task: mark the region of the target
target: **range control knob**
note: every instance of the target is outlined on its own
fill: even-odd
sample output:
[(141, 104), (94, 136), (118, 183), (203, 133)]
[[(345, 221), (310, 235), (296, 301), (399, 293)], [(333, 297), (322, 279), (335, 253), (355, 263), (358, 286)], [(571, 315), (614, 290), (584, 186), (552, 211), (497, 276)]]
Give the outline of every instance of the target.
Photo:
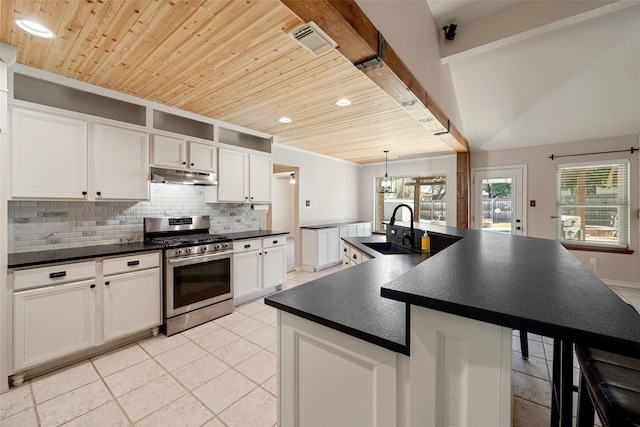
[(201, 246), (200, 248), (200, 252), (206, 252), (207, 250), (207, 246)]
[(222, 247), (222, 245), (220, 244), (215, 244), (214, 246), (214, 250), (220, 250)]
[(186, 251), (188, 254), (194, 253), (193, 252), (193, 248), (189, 247), (191, 248), (187, 248)]
[(228, 249), (230, 246), (230, 244), (228, 243), (223, 243), (222, 246), (223, 249)]
[(183, 250), (181, 249), (177, 249), (176, 252), (177, 255), (181, 255), (183, 252)]

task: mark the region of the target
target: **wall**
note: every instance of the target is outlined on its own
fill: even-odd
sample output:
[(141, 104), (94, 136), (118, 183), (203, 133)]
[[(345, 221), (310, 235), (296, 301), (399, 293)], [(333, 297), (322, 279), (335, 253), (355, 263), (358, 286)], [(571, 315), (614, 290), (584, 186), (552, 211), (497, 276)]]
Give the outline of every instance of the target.
[[(408, 176), (445, 174), (447, 181), (448, 193), (447, 202), (447, 225), (456, 226), (456, 155), (451, 155), (409, 160), (389, 161), (388, 166), (389, 176)], [(376, 191), (376, 178), (385, 176), (385, 163), (361, 165), (358, 180), (358, 219), (373, 221), (376, 207), (375, 195)]]
[(273, 174), (272, 179), (272, 229), (280, 231), (287, 231), (293, 236), (295, 230), (294, 209), (294, 190), (297, 187), (289, 182), (290, 172)]
[[(274, 144), (272, 149), (273, 163), (299, 167), (299, 173), (297, 177), (299, 184), (300, 199), (299, 204), (299, 220), (300, 226), (355, 220), (357, 219), (357, 207), (356, 198), (358, 178), (358, 166), (352, 163), (331, 158), (278, 144)], [(310, 206), (306, 206), (305, 201), (310, 201)]]
[(442, 38), (443, 31), (436, 24), (426, 1), (400, 1), (356, 0), (358, 5), (382, 34), (419, 82), (440, 108), (459, 129), (463, 130), (455, 92), (449, 66), (441, 63), (438, 41)]
[(211, 232), (218, 234), (264, 228), (265, 213), (251, 210), (248, 204), (206, 204), (203, 200), (203, 186), (151, 183), (150, 201), (140, 202), (104, 202), (22, 201), (9, 201), (9, 230), (8, 249), (10, 253), (37, 251), (142, 241), (143, 237), (143, 218), (153, 216), (208, 215), (211, 219)]
[(552, 160), (548, 157), (552, 154), (559, 155), (619, 150), (628, 150), (632, 147), (638, 147), (638, 135), (626, 136), (558, 144), (527, 147), (517, 149), (475, 152), (471, 156), (471, 168), (491, 167), (521, 164), (527, 164), (528, 176), (527, 200), (536, 200), (536, 207), (527, 207), (528, 236), (552, 239), (556, 238), (556, 220), (550, 217), (556, 215), (555, 173), (557, 164), (575, 163), (626, 158), (630, 160), (631, 206), (630, 224), (631, 234), (630, 248), (635, 251), (632, 255), (585, 251), (571, 251), (574, 255), (589, 267), (589, 258), (597, 257), (597, 266), (595, 272), (599, 277), (607, 281), (622, 282), (626, 284), (640, 284), (640, 233), (638, 216), (640, 187), (639, 166), (639, 153), (632, 154), (628, 152), (563, 158)]

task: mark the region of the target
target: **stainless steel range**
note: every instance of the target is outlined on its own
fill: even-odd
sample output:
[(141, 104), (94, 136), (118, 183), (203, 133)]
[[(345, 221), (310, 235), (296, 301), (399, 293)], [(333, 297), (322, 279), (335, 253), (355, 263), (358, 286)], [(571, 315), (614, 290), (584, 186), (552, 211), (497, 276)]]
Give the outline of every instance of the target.
[(164, 246), (164, 333), (169, 336), (227, 314), (233, 312), (233, 246), (230, 239), (220, 235), (209, 234), (210, 222), (209, 216), (144, 218), (144, 241)]

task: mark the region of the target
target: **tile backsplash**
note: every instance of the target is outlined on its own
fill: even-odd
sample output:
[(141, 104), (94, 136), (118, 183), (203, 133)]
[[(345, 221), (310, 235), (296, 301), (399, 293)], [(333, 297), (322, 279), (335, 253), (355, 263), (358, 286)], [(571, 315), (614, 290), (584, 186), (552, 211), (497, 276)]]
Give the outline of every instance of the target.
[(143, 241), (143, 217), (190, 215), (209, 215), (211, 219), (211, 232), (219, 234), (265, 228), (266, 212), (252, 210), (248, 204), (204, 204), (203, 186), (151, 183), (150, 194), (150, 201), (140, 202), (118, 202), (10, 201), (8, 205), (8, 233), (9, 237), (8, 248), (9, 253), (27, 252)]

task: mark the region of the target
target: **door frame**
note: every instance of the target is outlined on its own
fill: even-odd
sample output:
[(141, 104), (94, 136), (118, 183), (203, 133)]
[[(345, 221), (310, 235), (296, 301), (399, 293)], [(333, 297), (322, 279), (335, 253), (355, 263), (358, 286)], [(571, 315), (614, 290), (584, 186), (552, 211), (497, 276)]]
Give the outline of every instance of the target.
[[(519, 235), (526, 236), (528, 233), (527, 210), (527, 164), (520, 164), (518, 165), (511, 165), (471, 168), (471, 187), (470, 214), (471, 218), (470, 225), (472, 229), (482, 230), (482, 218), (476, 220), (478, 205), (482, 203), (481, 199), (482, 191), (478, 191), (478, 186), (476, 183), (476, 178), (479, 173), (484, 173), (488, 172), (495, 173), (500, 173), (500, 171), (519, 171), (521, 178), (520, 183), (516, 182), (514, 193), (514, 203), (520, 211), (520, 215), (515, 215), (519, 212), (514, 211), (514, 218), (520, 218), (522, 226), (521, 233), (511, 233), (514, 235)], [(519, 192), (521, 195), (520, 200), (516, 199)], [(505, 173), (505, 176), (512, 176), (512, 174)], [(521, 188), (516, 188), (519, 184)]]

